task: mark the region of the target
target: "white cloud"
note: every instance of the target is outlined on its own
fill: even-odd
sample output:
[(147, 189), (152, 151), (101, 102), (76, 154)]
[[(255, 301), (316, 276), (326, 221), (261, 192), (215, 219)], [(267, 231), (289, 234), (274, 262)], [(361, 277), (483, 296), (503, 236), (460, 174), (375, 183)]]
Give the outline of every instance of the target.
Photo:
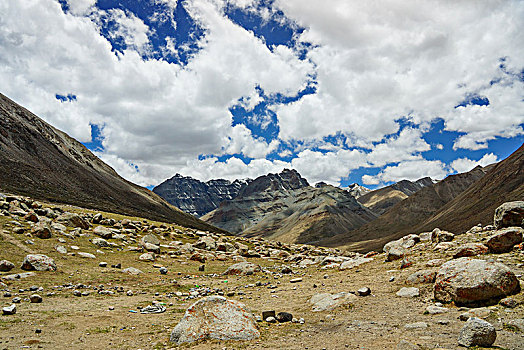
[(381, 183), (396, 182), (406, 179), (406, 180), (415, 181), (421, 178), (428, 176), (434, 179), (443, 179), (447, 174), (447, 170), (445, 164), (437, 160), (430, 161), (425, 159), (419, 158), (420, 159), (405, 161), (393, 166), (388, 166), (375, 176), (363, 176), (363, 180), (364, 184), (373, 185)]
[(485, 154), (481, 159), (477, 160), (479, 161), (472, 160), (466, 157), (457, 159), (453, 161), (450, 165), (452, 169), (458, 173), (468, 172), (474, 168), (479, 165), (483, 167), (488, 165), (499, 161), (498, 157), (492, 153)]

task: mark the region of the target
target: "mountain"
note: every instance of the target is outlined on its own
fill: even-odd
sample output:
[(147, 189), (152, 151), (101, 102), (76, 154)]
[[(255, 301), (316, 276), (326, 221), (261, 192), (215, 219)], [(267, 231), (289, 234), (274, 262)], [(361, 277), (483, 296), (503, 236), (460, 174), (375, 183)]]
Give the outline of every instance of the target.
[(432, 217), (427, 220), (420, 226), (425, 229), (429, 229), (429, 227), (439, 227), (457, 233), (464, 232), (474, 225), (481, 223), (485, 225), (493, 223), (493, 213), (498, 206), (505, 202), (520, 200), (524, 200), (524, 144), (521, 147), (503, 161), (486, 167), (488, 173), (472, 185), (458, 196), (440, 208)]
[(240, 234), (247, 237), (262, 237), (287, 242), (313, 244), (321, 240), (339, 233), (345, 233), (366, 223), (377, 218), (372, 212), (360, 205), (350, 193), (339, 188), (325, 184), (315, 187), (309, 186), (308, 182), (296, 171), (287, 169), (279, 174), (269, 174), (258, 178), (254, 180), (241, 190), (235, 199), (222, 202), (218, 208), (201, 218), (207, 222), (230, 232)]
[(165, 221), (204, 230), (216, 230), (216, 228), (189, 215), (172, 206), (151, 191), (123, 179), (110, 167), (93, 154), (80, 143), (63, 132), (53, 127), (26, 109), (17, 104), (0, 93), (0, 189), (10, 193), (29, 196), (34, 198), (76, 205), (88, 208)]
[(225, 200), (230, 200), (236, 197), (240, 191), (251, 181), (251, 179), (230, 181), (223, 179), (219, 179), (203, 182), (193, 178), (177, 174), (173, 177), (165, 181), (153, 189), (153, 192), (157, 194), (186, 213), (199, 217), (217, 208), (220, 203)]
[(357, 199), (368, 193), (369, 193), (373, 190), (371, 190), (356, 183), (354, 183), (345, 188), (346, 192), (347, 191), (355, 198)]
[(397, 203), (377, 219), (350, 232), (326, 239), (320, 242), (321, 245), (336, 246), (344, 246), (352, 250), (369, 250), (380, 249), (387, 242), (410, 233), (416, 233), (426, 230), (431, 230), (435, 227), (423, 224), (440, 210), (445, 205), (450, 202), (478, 180), (485, 176), (486, 172), (482, 167), (478, 166), (469, 172), (449, 176), (445, 179), (419, 190), (403, 200)]
[(407, 198), (416, 192), (425, 187), (433, 185), (433, 179), (426, 177), (413, 182), (408, 180), (403, 180), (394, 184), (366, 193), (359, 197), (357, 197), (360, 203), (378, 215), (382, 215), (397, 203)]

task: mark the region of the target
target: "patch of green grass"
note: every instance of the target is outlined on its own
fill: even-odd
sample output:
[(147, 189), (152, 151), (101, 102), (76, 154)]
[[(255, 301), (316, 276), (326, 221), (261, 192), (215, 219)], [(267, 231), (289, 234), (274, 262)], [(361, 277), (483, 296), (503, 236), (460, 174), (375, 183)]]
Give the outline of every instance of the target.
[(8, 328), (12, 325), (14, 324), (21, 323), (22, 321), (22, 319), (18, 318), (1, 318), (0, 321), (0, 328)]
[(59, 327), (63, 327), (66, 330), (72, 330), (76, 328), (76, 325), (74, 323), (70, 322), (63, 322), (58, 325)]
[(101, 328), (103, 327), (97, 327), (90, 329), (87, 330), (87, 333), (94, 334), (104, 334), (112, 332), (115, 327), (113, 326), (108, 326), (108, 327)]

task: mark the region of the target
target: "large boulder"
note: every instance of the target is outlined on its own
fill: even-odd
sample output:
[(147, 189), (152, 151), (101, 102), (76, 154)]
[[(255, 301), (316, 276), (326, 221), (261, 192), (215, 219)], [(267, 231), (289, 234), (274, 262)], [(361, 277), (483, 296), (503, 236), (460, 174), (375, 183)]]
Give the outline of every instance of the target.
[(203, 236), (205, 237), (201, 237), (198, 241), (193, 244), (193, 247), (201, 249), (211, 250), (215, 250), (217, 248), (217, 244), (215, 240), (212, 238), (208, 236)]
[(247, 262), (241, 262), (232, 265), (226, 270), (224, 274), (227, 275), (251, 275), (262, 270), (260, 266), (253, 263)]
[(221, 340), (251, 340), (260, 337), (260, 334), (256, 327), (255, 319), (252, 314), (248, 312), (242, 303), (224, 298), (220, 296), (208, 296), (198, 301), (189, 307), (186, 312), (181, 321), (176, 325), (171, 334), (170, 340), (178, 345), (185, 343), (190, 343), (200, 340), (210, 339)]
[(39, 254), (30, 254), (25, 257), (21, 267), (24, 270), (48, 271), (56, 271), (57, 267), (53, 259), (45, 255)]
[(94, 234), (100, 236), (101, 238), (108, 239), (112, 238), (113, 234), (113, 230), (109, 228), (102, 226), (97, 226), (93, 231)]
[(89, 223), (79, 215), (75, 213), (66, 212), (56, 217), (56, 221), (61, 223), (67, 226), (76, 228), (87, 229), (90, 227)]
[(495, 210), (494, 219), (494, 226), (498, 229), (506, 227), (517, 226), (524, 227), (524, 201), (514, 201), (512, 202), (507, 202), (501, 205)]
[(3, 260), (1, 261), (0, 262), (0, 271), (3, 272), (7, 272), (13, 269), (15, 266), (13, 263), (7, 260)]
[(488, 238), (487, 245), (491, 252), (498, 253), (503, 253), (511, 251), (514, 246), (522, 242), (523, 238), (524, 229), (519, 227), (510, 227), (508, 228), (504, 228), (495, 232), (493, 235)]
[(438, 228), (436, 228), (432, 231), (431, 236), (431, 241), (435, 243), (450, 242), (454, 239), (454, 234), (450, 232), (441, 230)]
[(145, 246), (147, 243), (158, 246), (160, 245), (160, 241), (158, 237), (155, 235), (151, 234), (147, 234), (141, 238), (141, 242), (142, 246)]
[(41, 221), (33, 225), (31, 229), (31, 233), (35, 236), (42, 239), (48, 239), (52, 236), (50, 227), (48, 223), (46, 222)]
[(444, 263), (438, 272), (434, 287), (434, 298), (442, 302), (454, 302), (457, 304), (475, 304), (489, 302), (520, 291), (520, 287), (519, 282), (514, 273), (506, 266), (500, 263), (464, 257)]

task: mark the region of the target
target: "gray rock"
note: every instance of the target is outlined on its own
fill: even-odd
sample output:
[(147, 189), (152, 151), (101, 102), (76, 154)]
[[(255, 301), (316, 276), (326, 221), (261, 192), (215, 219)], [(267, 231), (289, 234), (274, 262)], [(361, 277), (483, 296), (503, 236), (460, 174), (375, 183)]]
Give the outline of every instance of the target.
[(402, 297), (418, 297), (420, 294), (420, 292), (418, 288), (412, 287), (402, 287), (396, 294), (397, 296)]
[(419, 348), (418, 346), (414, 344), (404, 340), (402, 340), (397, 344), (396, 349), (399, 350), (418, 350)]
[(66, 212), (56, 217), (56, 221), (71, 227), (84, 229), (88, 229), (90, 226), (88, 222), (79, 215), (75, 213)]
[(105, 247), (109, 247), (110, 245), (108, 241), (100, 237), (94, 237), (91, 242), (98, 247), (102, 248)]
[(373, 260), (373, 258), (371, 258), (357, 257), (357, 258), (345, 261), (340, 264), (340, 270), (345, 270), (360, 266), (361, 265), (365, 263), (369, 262)]
[(146, 251), (151, 252), (158, 254), (160, 254), (160, 252), (161, 250), (159, 245), (157, 245), (147, 242), (146, 242), (142, 244), (143, 247)]
[(279, 312), (275, 317), (278, 322), (283, 323), (287, 322), (291, 322), (293, 318), (292, 314), (287, 312)]
[(105, 239), (109, 239), (112, 238), (113, 234), (113, 230), (109, 228), (102, 226), (98, 226), (94, 228), (93, 233), (98, 236)]
[(0, 262), (0, 271), (3, 272), (7, 272), (13, 269), (15, 266), (13, 263), (7, 260), (3, 260), (1, 261)]
[(483, 320), (478, 318), (473, 317), (469, 319), (461, 330), (458, 339), (458, 344), (462, 346), (469, 347), (478, 346), (485, 347), (489, 347), (495, 342), (497, 334), (494, 326), (487, 322)]
[(198, 301), (189, 307), (182, 319), (173, 330), (169, 339), (177, 344), (190, 343), (204, 339), (227, 340), (251, 340), (260, 337), (260, 334), (256, 327), (255, 319), (252, 314), (248, 312), (243, 304), (220, 296), (209, 296)]
[(144, 261), (151, 261), (149, 262), (155, 261), (155, 257), (154, 253), (150, 252), (148, 252), (139, 256), (139, 260)]
[(371, 294), (371, 291), (369, 287), (364, 287), (362, 288), (361, 288), (357, 290), (357, 294), (360, 296), (367, 296)]
[(435, 281), (436, 273), (436, 271), (430, 270), (421, 270), (411, 274), (407, 279), (406, 282), (411, 284), (432, 283)]
[(515, 201), (513, 202), (507, 202), (498, 207), (495, 211), (494, 218), (494, 226), (498, 229), (506, 227), (517, 226), (524, 227), (524, 201)]
[(65, 246), (61, 245), (56, 245), (55, 248), (55, 250), (61, 254), (67, 254), (67, 250)]
[(215, 240), (212, 238), (208, 236), (203, 236), (205, 237), (201, 237), (198, 241), (193, 244), (193, 247), (200, 249), (213, 250), (217, 249), (217, 244)]
[(99, 262), (99, 267), (107, 267), (108, 263), (106, 262)]
[(136, 268), (132, 267), (130, 267), (123, 269), (122, 272), (125, 273), (133, 275), (138, 275), (143, 273), (142, 271)]
[(431, 240), (433, 242), (438, 243), (447, 242), (451, 242), (454, 238), (454, 234), (450, 232), (446, 231), (443, 231), (438, 228), (436, 228), (432, 231)]
[(12, 315), (16, 314), (16, 305), (14, 304), (11, 305), (2, 309), (3, 315)]
[(56, 271), (57, 269), (56, 265), (53, 259), (45, 255), (39, 254), (30, 254), (25, 257), (21, 267), (24, 270), (48, 271)]
[(309, 302), (312, 304), (312, 311), (317, 312), (330, 311), (340, 306), (344, 306), (349, 307), (353, 305), (359, 298), (353, 294), (346, 292), (340, 292), (335, 294), (323, 293), (313, 295)]
[(31, 233), (35, 236), (42, 239), (47, 239), (51, 238), (51, 229), (48, 223), (43, 221), (42, 221), (33, 225), (31, 229)]
[(437, 275), (434, 287), (434, 296), (436, 300), (447, 303), (452, 301), (458, 304), (467, 304), (487, 302), (493, 299), (498, 299), (516, 293), (520, 291), (519, 281), (511, 270), (506, 266), (500, 263), (469, 258), (465, 257), (450, 261), (442, 265)]
[(449, 311), (447, 308), (434, 305), (431, 305), (426, 308), (426, 313), (433, 315), (436, 314), (440, 314), (445, 313)]
[(277, 323), (277, 321), (276, 317), (275, 317), (269, 316), (271, 317), (268, 317), (264, 320), (268, 323)]
[(459, 320), (463, 321), (467, 321), (469, 318), (474, 317), (485, 319), (495, 312), (491, 309), (486, 307), (482, 307), (480, 308), (474, 308), (467, 311), (459, 315)]
[(487, 245), (491, 252), (498, 253), (503, 253), (508, 252), (512, 250), (513, 246), (522, 242), (523, 238), (524, 229), (520, 227), (508, 227), (495, 231), (495, 234), (488, 238)]
[(256, 272), (257, 272), (261, 271), (261, 267), (258, 265), (248, 262), (241, 262), (232, 265), (226, 270), (224, 274), (227, 275), (250, 275)]
[(90, 253), (84, 252), (77, 252), (79, 253), (75, 253), (79, 256), (83, 258), (96, 259), (96, 256)]
[(168, 273), (168, 269), (164, 267), (161, 267), (159, 270), (160, 274), (165, 275)]
[(143, 246), (147, 243), (152, 244), (158, 246), (160, 245), (160, 241), (158, 237), (152, 234), (150, 234), (143, 236), (141, 239), (141, 245)]

